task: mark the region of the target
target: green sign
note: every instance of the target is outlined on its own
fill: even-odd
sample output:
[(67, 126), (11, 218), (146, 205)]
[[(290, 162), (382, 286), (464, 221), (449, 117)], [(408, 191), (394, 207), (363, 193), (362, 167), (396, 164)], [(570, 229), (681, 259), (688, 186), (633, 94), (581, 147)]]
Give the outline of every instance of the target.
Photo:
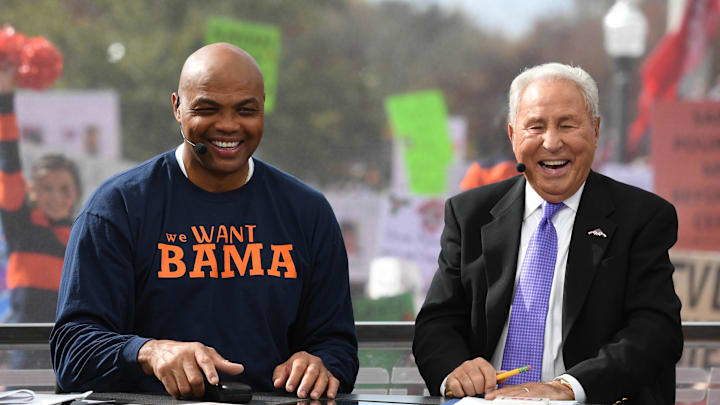
[(242, 48), (255, 58), (263, 74), (266, 95), (265, 106), (265, 112), (269, 113), (273, 111), (275, 103), (279, 62), (281, 51), (281, 32), (278, 27), (267, 24), (243, 22), (243, 21), (221, 18), (210, 18), (207, 24), (206, 43), (227, 42)]
[(448, 126), (447, 111), (443, 95), (440, 91), (430, 90), (413, 93), (388, 96), (385, 101), (385, 106), (393, 133), (403, 144), (403, 152), (411, 191), (416, 194), (427, 195), (439, 195), (445, 193), (447, 186), (447, 168), (452, 160), (452, 148), (449, 135)]
[(407, 293), (374, 299), (358, 298), (353, 298), (353, 307), (354, 317), (356, 321), (413, 321), (415, 315), (413, 298), (412, 293)]

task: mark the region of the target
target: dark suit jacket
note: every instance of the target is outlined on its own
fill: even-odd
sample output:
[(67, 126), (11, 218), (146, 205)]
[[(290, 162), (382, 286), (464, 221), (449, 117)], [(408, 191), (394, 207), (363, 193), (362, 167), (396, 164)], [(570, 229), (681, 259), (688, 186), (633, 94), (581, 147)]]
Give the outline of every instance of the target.
[[(654, 404), (674, 404), (675, 366), (682, 353), (683, 341), (680, 318), (680, 302), (675, 292), (672, 277), (673, 268), (667, 252), (677, 239), (677, 217), (673, 205), (655, 195), (591, 171), (585, 185), (572, 231), (564, 290), (562, 331), (564, 363), (568, 373), (581, 382), (590, 403), (609, 403), (627, 396), (631, 403)], [(517, 177), (462, 193), (447, 200), (438, 269), (416, 321), (413, 351), (418, 367), (431, 393), (438, 396), (441, 381), (463, 362), (480, 356), (490, 361), (508, 316), (512, 300), (524, 205), (525, 177)], [(588, 235), (599, 227), (608, 237)]]

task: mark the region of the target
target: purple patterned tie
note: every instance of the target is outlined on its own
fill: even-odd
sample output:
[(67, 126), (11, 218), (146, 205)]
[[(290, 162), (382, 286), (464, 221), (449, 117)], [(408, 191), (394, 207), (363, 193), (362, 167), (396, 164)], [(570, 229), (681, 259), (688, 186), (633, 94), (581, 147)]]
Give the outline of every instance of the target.
[(545, 324), (557, 253), (557, 235), (551, 219), (565, 204), (545, 202), (543, 206), (543, 216), (528, 245), (513, 301), (507, 338), (503, 356), (502, 369), (508, 371), (527, 365), (532, 366), (529, 371), (512, 377), (503, 384), (508, 385), (540, 381), (542, 369)]

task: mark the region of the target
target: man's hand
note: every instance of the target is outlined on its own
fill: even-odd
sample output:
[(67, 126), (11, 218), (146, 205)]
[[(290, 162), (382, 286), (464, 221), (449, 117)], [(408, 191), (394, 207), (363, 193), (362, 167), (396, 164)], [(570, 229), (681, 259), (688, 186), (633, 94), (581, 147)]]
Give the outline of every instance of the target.
[(506, 386), (492, 392), (492, 393), (485, 395), (485, 399), (492, 400), (498, 397), (504, 396), (521, 397), (546, 398), (553, 400), (574, 400), (574, 394), (569, 388), (556, 381), (550, 382), (528, 383)]
[(493, 391), (497, 382), (496, 379), (496, 371), (490, 363), (481, 357), (472, 360), (468, 360), (464, 362), (448, 375), (445, 386), (446, 393), (452, 393), (453, 397), (475, 396), (476, 395)]
[(310, 392), (310, 398), (317, 399), (324, 394), (331, 399), (335, 398), (339, 387), (339, 380), (332, 375), (325, 367), (321, 359), (306, 352), (302, 351), (294, 354), (285, 362), (277, 366), (273, 373), (273, 383), (275, 388), (279, 388), (284, 385), (287, 392), (293, 392), (297, 386), (297, 397), (305, 399)]
[(8, 64), (0, 64), (0, 93), (9, 93), (15, 91), (15, 84), (14, 80), (15, 74), (15, 66)]
[(146, 375), (154, 374), (163, 384), (167, 392), (177, 399), (182, 398), (201, 398), (205, 391), (203, 372), (211, 384), (216, 384), (220, 381), (216, 370), (233, 375), (242, 373), (244, 369), (243, 365), (226, 360), (212, 348), (196, 342), (180, 342), (168, 340), (150, 340), (141, 347), (138, 354), (138, 361)]

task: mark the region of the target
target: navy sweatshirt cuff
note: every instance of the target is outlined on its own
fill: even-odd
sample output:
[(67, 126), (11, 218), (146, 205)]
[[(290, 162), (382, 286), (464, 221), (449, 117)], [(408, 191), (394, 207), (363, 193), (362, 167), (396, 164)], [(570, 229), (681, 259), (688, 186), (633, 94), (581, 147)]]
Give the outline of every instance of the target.
[(139, 350), (145, 343), (152, 339), (135, 336), (133, 336), (125, 343), (121, 353), (120, 364), (125, 375), (130, 378), (141, 378), (144, 374), (137, 360)]

